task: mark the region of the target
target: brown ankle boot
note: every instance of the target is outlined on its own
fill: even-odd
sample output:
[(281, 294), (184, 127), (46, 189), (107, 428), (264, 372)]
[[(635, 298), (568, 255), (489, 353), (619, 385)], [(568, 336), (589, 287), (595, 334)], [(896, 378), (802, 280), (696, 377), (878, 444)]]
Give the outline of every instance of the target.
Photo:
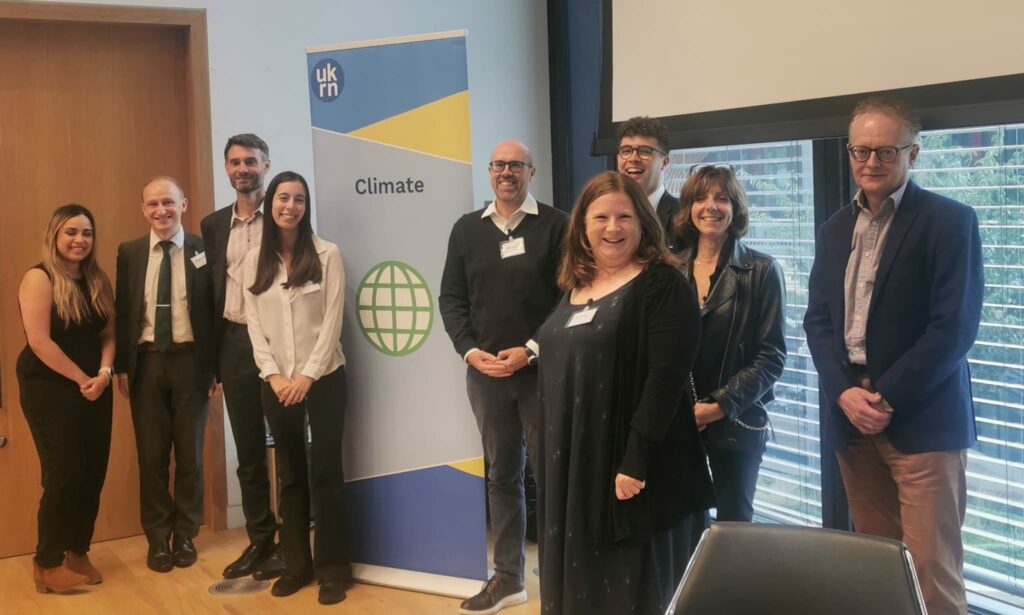
[(86, 576), (72, 571), (63, 564), (59, 566), (51, 568), (41, 568), (35, 560), (33, 560), (34, 568), (34, 579), (37, 591), (43, 593), (64, 591), (85, 583), (88, 580)]
[(86, 584), (93, 585), (102, 583), (103, 579), (102, 575), (92, 564), (87, 554), (80, 555), (68, 550), (65, 565), (73, 572), (83, 575), (87, 577)]

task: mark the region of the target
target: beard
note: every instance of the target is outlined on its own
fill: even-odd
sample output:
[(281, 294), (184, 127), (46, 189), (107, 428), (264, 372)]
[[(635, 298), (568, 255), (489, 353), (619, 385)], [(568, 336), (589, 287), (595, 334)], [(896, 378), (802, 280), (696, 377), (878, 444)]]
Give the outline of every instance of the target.
[(237, 180), (233, 179), (231, 181), (232, 188), (239, 192), (246, 194), (257, 192), (262, 189), (262, 183), (261, 178), (255, 176)]

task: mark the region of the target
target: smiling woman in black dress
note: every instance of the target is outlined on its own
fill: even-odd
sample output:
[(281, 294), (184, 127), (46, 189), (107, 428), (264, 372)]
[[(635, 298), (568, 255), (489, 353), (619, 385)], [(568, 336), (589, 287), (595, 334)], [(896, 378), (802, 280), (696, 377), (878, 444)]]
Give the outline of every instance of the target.
[(96, 584), (103, 580), (88, 556), (108, 461), (112, 414), (112, 397), (110, 391), (114, 353), (113, 318), (113, 295), (109, 281), (96, 262), (94, 251), (95, 226), (92, 214), (81, 205), (66, 205), (54, 211), (44, 235), (43, 261), (24, 274), (19, 290), (19, 303), (27, 344), (16, 362), (21, 405), (40, 458), (43, 490), (38, 516), (38, 540), (34, 562), (34, 578), (38, 592), (62, 591), (83, 583)]
[(542, 353), (539, 376), (542, 401), (540, 535), (542, 612), (548, 615), (662, 613), (686, 562), (672, 561), (657, 554), (673, 552), (672, 542), (688, 539), (687, 514), (713, 505), (711, 484), (685, 384), (696, 354), (699, 335), (699, 315), (695, 296), (664, 247), (663, 232), (638, 184), (624, 175), (609, 171), (595, 176), (584, 188), (570, 219), (558, 281), (566, 294), (538, 332)]

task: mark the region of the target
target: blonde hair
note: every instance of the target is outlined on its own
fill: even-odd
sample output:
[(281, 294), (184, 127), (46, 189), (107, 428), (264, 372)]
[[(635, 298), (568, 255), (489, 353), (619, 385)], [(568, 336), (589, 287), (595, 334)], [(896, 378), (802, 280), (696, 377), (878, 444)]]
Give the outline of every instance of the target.
[[(66, 322), (80, 323), (93, 311), (107, 319), (113, 317), (113, 294), (109, 280), (96, 261), (95, 256), (95, 245), (96, 237), (94, 217), (88, 209), (81, 205), (69, 204), (55, 210), (48, 223), (43, 237), (42, 264), (49, 276), (53, 290), (53, 303), (60, 318)], [(57, 236), (67, 221), (78, 216), (85, 216), (89, 221), (93, 229), (93, 248), (80, 264), (80, 272), (86, 283), (88, 298), (82, 293), (77, 283), (71, 276), (64, 258), (57, 249)]]

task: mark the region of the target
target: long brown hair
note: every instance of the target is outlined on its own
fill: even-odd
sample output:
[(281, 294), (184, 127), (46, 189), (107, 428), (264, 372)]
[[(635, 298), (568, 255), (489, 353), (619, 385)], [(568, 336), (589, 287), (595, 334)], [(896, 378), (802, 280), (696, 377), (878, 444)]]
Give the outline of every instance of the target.
[(604, 171), (592, 177), (584, 187), (570, 215), (569, 226), (562, 243), (562, 256), (557, 279), (558, 286), (565, 291), (590, 284), (596, 275), (596, 267), (592, 249), (586, 236), (585, 217), (589, 206), (599, 197), (612, 193), (623, 193), (630, 199), (640, 224), (641, 236), (634, 260), (643, 266), (660, 262), (675, 264), (676, 259), (665, 246), (664, 231), (640, 185), (630, 177), (615, 171)]
[(312, 202), (307, 183), (302, 175), (291, 171), (284, 171), (275, 176), (268, 186), (264, 199), (263, 233), (254, 284), (248, 289), (255, 295), (261, 294), (270, 288), (280, 265), (278, 258), (281, 248), (280, 230), (273, 216), (273, 199), (279, 185), (284, 182), (299, 181), (305, 190), (306, 202), (305, 210), (298, 226), (298, 236), (294, 246), (290, 270), (282, 287), (287, 288), (302, 286), (308, 282), (319, 283), (322, 279), (322, 267), (313, 242), (313, 233), (311, 223)]
[[(102, 317), (108, 319), (113, 315), (113, 295), (109, 279), (99, 266), (95, 258), (97, 238), (96, 226), (93, 214), (84, 206), (77, 204), (69, 204), (57, 208), (52, 215), (44, 232), (42, 254), (42, 263), (49, 276), (53, 291), (53, 302), (59, 317), (65, 322), (81, 323), (93, 311)], [(76, 280), (71, 277), (65, 258), (57, 250), (57, 236), (68, 220), (79, 216), (86, 216), (92, 228), (92, 248), (87, 256), (80, 262), (80, 274), (86, 282), (88, 296), (82, 293)]]

